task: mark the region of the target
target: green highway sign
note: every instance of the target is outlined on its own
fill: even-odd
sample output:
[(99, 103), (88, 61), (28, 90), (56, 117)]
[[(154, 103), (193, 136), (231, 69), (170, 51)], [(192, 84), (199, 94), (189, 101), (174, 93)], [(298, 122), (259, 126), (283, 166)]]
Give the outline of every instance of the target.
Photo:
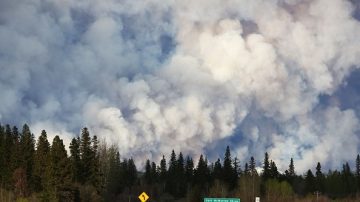
[(240, 202), (240, 199), (236, 198), (204, 198), (204, 202)]

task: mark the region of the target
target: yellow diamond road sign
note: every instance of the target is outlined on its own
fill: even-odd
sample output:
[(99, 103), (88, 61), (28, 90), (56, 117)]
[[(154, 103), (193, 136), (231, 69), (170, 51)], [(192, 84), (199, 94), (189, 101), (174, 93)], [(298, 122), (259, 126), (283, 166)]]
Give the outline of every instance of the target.
[(140, 194), (138, 198), (139, 198), (141, 202), (146, 202), (149, 198), (149, 196), (144, 192)]

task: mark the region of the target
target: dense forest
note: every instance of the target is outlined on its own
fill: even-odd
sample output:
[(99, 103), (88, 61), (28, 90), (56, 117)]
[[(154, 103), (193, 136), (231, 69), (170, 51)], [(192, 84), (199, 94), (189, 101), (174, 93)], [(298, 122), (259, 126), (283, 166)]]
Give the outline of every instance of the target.
[[(232, 157), (230, 147), (226, 148), (223, 158), (211, 163), (203, 155), (195, 162), (191, 157), (172, 151), (167, 159), (164, 155), (159, 164), (146, 160), (145, 167), (138, 170), (132, 158), (122, 158), (114, 144), (110, 146), (98, 140), (96, 135), (91, 136), (87, 128), (82, 129), (80, 137), (73, 138), (67, 151), (61, 138), (56, 135), (50, 144), (45, 129), (39, 135), (37, 141), (31, 132), (29, 126), (25, 124), (20, 133), (17, 127), (12, 127), (8, 125), (0, 126), (0, 201), (125, 201), (139, 201), (138, 195), (144, 191), (151, 197), (148, 201), (183, 201), (196, 202), (203, 201), (203, 197), (233, 197), (240, 198), (241, 202), (254, 201), (254, 196), (261, 196), (261, 201), (327, 201), (333, 199), (340, 201), (360, 201), (360, 156), (356, 156), (356, 167), (352, 170), (348, 163), (343, 164), (341, 171), (335, 170), (323, 171), (320, 162), (314, 162), (314, 172), (310, 169), (305, 173), (301, 174), (297, 173), (293, 159), (289, 159), (289, 168), (283, 173), (279, 172), (275, 162), (271, 160), (267, 152), (259, 163), (252, 157), (246, 162), (240, 162), (236, 157)], [(259, 174), (256, 168), (261, 164), (262, 169)]]

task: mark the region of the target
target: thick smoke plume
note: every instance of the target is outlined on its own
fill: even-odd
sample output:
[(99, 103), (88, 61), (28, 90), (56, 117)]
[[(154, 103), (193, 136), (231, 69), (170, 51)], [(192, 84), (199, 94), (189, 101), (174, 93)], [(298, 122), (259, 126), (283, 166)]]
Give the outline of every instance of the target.
[[(266, 150), (279, 165), (280, 169), (285, 170), (290, 157), (294, 157), (299, 172), (314, 166), (316, 160), (333, 167), (340, 161), (351, 161), (358, 151), (359, 139), (359, 119), (353, 109), (342, 109), (336, 97), (332, 96), (360, 63), (360, 24), (355, 15), (359, 6), (356, 1), (328, 0), (233, 0), (163, 1), (101, 0), (81, 1), (59, 0), (2, 0), (0, 4), (0, 122), (17, 124), (28, 122), (37, 136), (42, 128), (52, 135), (61, 134), (69, 139), (78, 134), (81, 126), (88, 126), (91, 132), (111, 143), (117, 143), (123, 156), (146, 157), (157, 161), (163, 153), (168, 154), (172, 149), (193, 155), (205, 152), (211, 157), (222, 153), (226, 144), (232, 144), (233, 151), (243, 162), (252, 155), (261, 160)], [(322, 105), (319, 99), (323, 96), (331, 97), (330, 105)]]

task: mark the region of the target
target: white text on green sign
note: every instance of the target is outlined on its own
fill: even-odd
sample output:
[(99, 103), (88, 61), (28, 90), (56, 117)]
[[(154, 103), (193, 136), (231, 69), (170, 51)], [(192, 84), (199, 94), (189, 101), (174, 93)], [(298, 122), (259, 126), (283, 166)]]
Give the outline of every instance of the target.
[(204, 202), (240, 202), (240, 199), (234, 198), (204, 198)]

